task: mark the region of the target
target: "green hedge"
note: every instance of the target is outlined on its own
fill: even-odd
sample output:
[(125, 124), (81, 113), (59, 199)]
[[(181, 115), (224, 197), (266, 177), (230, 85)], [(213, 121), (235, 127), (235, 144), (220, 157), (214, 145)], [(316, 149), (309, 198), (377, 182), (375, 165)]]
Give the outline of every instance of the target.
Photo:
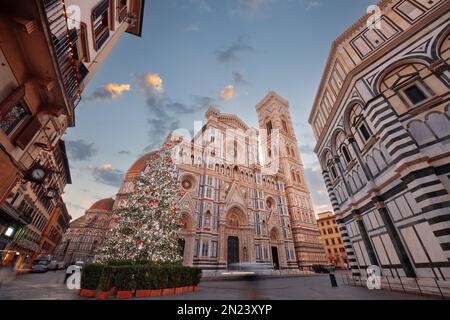
[(146, 290), (150, 290), (198, 285), (201, 277), (201, 269), (197, 268), (183, 266), (181, 263), (161, 263), (127, 264), (127, 261), (123, 262), (117, 261), (113, 263), (105, 265), (97, 264), (88, 265), (83, 269), (81, 287), (84, 289), (107, 291), (114, 287), (121, 291)]
[(105, 267), (103, 264), (95, 263), (91, 263), (83, 267), (81, 275), (81, 283), (80, 281), (81, 288), (89, 290), (96, 290), (98, 286), (100, 279), (101, 278)]

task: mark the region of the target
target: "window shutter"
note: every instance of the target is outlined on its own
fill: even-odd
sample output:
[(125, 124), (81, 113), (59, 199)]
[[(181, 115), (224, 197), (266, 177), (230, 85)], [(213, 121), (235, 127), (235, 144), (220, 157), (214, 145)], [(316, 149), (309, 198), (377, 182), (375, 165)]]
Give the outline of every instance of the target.
[(29, 123), (26, 127), (15, 140), (16, 145), (20, 147), (23, 151), (25, 149), (34, 137), (42, 127), (42, 125), (39, 120), (38, 117), (35, 116)]
[(92, 10), (92, 13), (94, 20), (98, 18), (101, 15), (107, 10), (108, 10), (109, 6), (108, 0), (104, 0)]

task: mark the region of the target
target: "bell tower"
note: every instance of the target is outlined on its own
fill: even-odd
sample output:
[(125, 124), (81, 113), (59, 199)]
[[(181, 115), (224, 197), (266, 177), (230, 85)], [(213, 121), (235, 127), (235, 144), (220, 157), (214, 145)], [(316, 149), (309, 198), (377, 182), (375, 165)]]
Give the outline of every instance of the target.
[(272, 169), (276, 168), (277, 173), (284, 183), (284, 190), (291, 221), (291, 227), (294, 240), (297, 260), (300, 267), (326, 262), (319, 231), (316, 221), (310, 193), (305, 179), (303, 166), (289, 110), (289, 102), (271, 90), (256, 106), (262, 143), (262, 155), (264, 164)]

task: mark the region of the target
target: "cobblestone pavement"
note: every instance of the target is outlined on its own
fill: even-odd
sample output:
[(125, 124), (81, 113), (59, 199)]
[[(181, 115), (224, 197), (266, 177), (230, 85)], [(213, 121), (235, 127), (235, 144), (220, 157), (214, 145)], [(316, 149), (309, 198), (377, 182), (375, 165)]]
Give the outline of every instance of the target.
[[(263, 279), (257, 282), (233, 281), (202, 281), (198, 292), (147, 299), (179, 300), (199, 300), (208, 299), (212, 300), (231, 299), (239, 300), (252, 298), (263, 299), (310, 299), (317, 300), (328, 299), (375, 300), (379, 299), (396, 300), (425, 299), (419, 296), (381, 290), (368, 290), (367, 288), (347, 286), (343, 284), (339, 276), (337, 278), (339, 287), (335, 288), (331, 287), (328, 275), (316, 275), (312, 276)], [(15, 280), (4, 283), (0, 286), (0, 300), (31, 299), (47, 299), (58, 300), (81, 299), (75, 291), (68, 290), (64, 284), (64, 271), (50, 271), (42, 274), (26, 274), (17, 276)]]

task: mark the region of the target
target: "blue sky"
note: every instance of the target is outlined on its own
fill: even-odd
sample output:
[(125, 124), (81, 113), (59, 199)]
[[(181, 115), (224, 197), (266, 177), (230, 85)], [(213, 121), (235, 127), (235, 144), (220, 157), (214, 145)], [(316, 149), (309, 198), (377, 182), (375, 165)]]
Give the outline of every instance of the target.
[(254, 107), (267, 93), (268, 89), (275, 91), (290, 102), (290, 108), (315, 208), (319, 211), (331, 208), (321, 176), (316, 157), (312, 152), (315, 142), (307, 120), (332, 41), (356, 21), (374, 1), (360, 0), (160, 0), (147, 0), (142, 38), (126, 35), (122, 37), (84, 92), (82, 101), (76, 109), (76, 128), (70, 128), (65, 137), (68, 147), (73, 184), (67, 187), (64, 196), (69, 212), (73, 218), (79, 217), (96, 200), (106, 197), (114, 197), (124, 174), (138, 156), (158, 145), (171, 128), (193, 129), (193, 120), (201, 121), (208, 106), (212, 105), (224, 112), (236, 114), (249, 125), (257, 128), (257, 119)]

